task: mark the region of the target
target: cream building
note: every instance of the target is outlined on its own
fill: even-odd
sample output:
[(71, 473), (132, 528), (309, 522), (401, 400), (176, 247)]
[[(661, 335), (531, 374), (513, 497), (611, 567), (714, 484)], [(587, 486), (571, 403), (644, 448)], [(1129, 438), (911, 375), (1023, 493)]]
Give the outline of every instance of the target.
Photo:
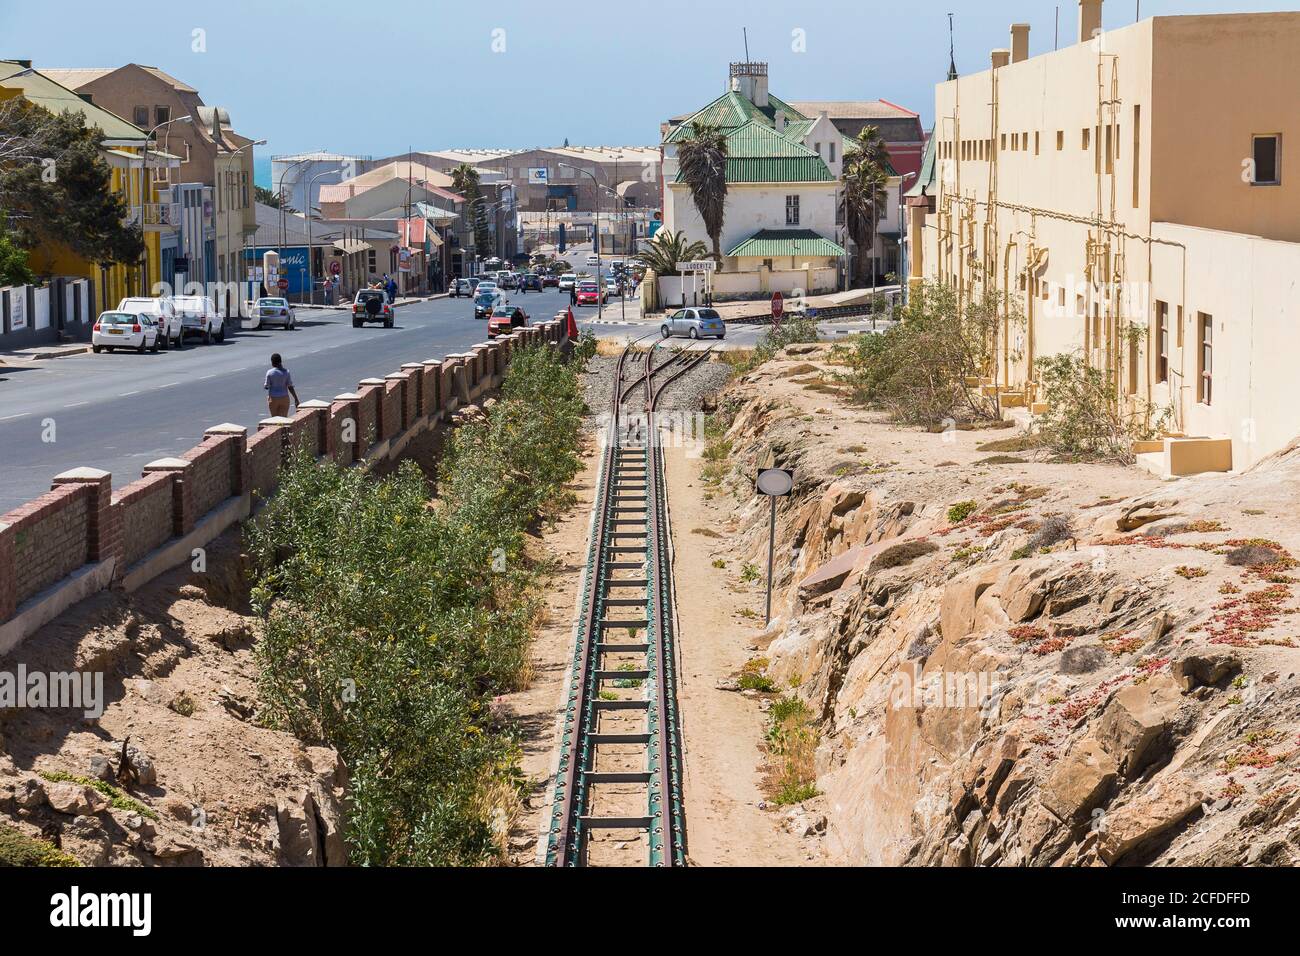
[(1079, 0), (1078, 43), (1031, 58), (1029, 25), (1012, 25), (1010, 49), (992, 51), (990, 69), (936, 86), (936, 126), (919, 184), (909, 193), (910, 276), (946, 280), (968, 295), (986, 289), (1018, 294), (1028, 322), (1004, 327), (994, 376), (1015, 400), (1035, 401), (1034, 359), (1058, 353), (1081, 352), (1096, 367), (1108, 370), (1129, 409), (1168, 411), (1163, 440), (1138, 448), (1140, 463), (1165, 475), (1246, 467), (1290, 442), (1300, 427), (1287, 410), (1300, 404), (1300, 380), (1291, 367), (1300, 321), (1300, 154), (1283, 148), (1288, 139), (1300, 143), (1300, 13), (1157, 17), (1107, 32), (1101, 29), (1102, 0)]

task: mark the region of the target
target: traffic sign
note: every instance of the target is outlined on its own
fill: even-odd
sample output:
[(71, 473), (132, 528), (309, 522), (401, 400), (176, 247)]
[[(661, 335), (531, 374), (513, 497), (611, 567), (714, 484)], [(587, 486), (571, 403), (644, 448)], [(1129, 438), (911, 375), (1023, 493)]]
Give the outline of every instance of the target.
[(280, 278), (277, 284), (278, 288), (282, 291), (287, 291), (289, 287), (289, 282), (287, 278)]
[(341, 263), (336, 260), (331, 262), (330, 266), (330, 270), (331, 274), (335, 275), (339, 275), (341, 272)]
[(774, 320), (778, 320), (783, 316), (784, 310), (783, 295), (778, 291), (773, 293), (771, 301), (771, 313)]

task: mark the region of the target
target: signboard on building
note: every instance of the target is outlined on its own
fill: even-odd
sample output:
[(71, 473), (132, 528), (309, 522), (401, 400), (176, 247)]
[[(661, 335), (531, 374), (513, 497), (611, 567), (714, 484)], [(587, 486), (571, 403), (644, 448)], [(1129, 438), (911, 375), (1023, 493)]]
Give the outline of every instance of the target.
[(10, 331), (17, 331), (26, 329), (28, 323), (26, 306), (27, 290), (25, 285), (9, 289)]
[(545, 185), (549, 183), (548, 169), (544, 167), (537, 168), (531, 167), (528, 170), (528, 184), (536, 184)]
[(411, 272), (412, 260), (412, 255), (410, 250), (406, 248), (401, 248), (398, 253), (398, 268), (400, 272), (407, 273)]

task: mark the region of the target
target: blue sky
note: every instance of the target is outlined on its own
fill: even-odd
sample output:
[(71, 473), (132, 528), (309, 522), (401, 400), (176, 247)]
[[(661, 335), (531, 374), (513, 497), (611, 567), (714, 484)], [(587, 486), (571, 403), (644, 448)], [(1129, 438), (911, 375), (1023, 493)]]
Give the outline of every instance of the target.
[[(770, 62), (771, 90), (787, 100), (884, 98), (920, 111), (928, 126), (933, 110), (933, 86), (948, 66), (947, 12), (956, 14), (958, 70), (971, 73), (987, 66), (989, 49), (1006, 46), (1010, 22), (1030, 22), (1032, 53), (1052, 49), (1056, 4), (1048, 0), (913, 0), (904, 4), (839, 0), (668, 0), (580, 4), (422, 0), (223, 0), (205, 3), (192, 0), (0, 0), (0, 57), (32, 59), (38, 67), (113, 66), (132, 61), (163, 68), (198, 89), (207, 104), (226, 106), (241, 134), (269, 140), (269, 153), (284, 153), (320, 147), (377, 156), (414, 148), (530, 145), (655, 143), (660, 120), (704, 104), (724, 90), (728, 61), (744, 58), (741, 26), (748, 27), (750, 57)], [(1141, 16), (1288, 9), (1295, 0), (1141, 0)], [(1133, 22), (1136, 0), (1105, 0), (1105, 26), (1111, 28)], [(1075, 39), (1075, 0), (1060, 2), (1061, 44)], [(803, 31), (805, 53), (793, 50), (797, 30)], [(196, 29), (207, 50), (196, 51)]]

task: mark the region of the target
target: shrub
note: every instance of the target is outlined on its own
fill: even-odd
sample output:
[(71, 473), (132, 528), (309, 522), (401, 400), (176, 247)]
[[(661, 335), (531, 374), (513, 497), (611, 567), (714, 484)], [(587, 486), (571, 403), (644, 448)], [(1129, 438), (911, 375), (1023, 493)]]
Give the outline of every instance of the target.
[(1037, 419), (1036, 428), (1045, 445), (1058, 455), (1072, 460), (1094, 460), (1130, 463), (1134, 460), (1132, 442), (1149, 439), (1163, 423), (1168, 413), (1154, 414), (1154, 407), (1140, 400), (1131, 412), (1125, 411), (1118, 400), (1118, 385), (1110, 373), (1087, 364), (1082, 357), (1066, 354), (1041, 357), (1035, 362), (1043, 388), (1043, 399), (1047, 404), (1047, 411)]
[(498, 402), (481, 422), (465, 425), (452, 435), (437, 474), (439, 501), (431, 508), (423, 475), (412, 461), (378, 482), (359, 468), (344, 469), (299, 458), (284, 470), (277, 494), (246, 531), (255, 567), (254, 606), (263, 619), (263, 636), (256, 647), (260, 692), (268, 722), (337, 749), (352, 774), (347, 828), (355, 862), (372, 865), (465, 865), (479, 863), (498, 853), (503, 794), (517, 783), (516, 744), (492, 716), (492, 697), (517, 687), (525, 669), (531, 626), (537, 612), (536, 574), (522, 555), (526, 527), (564, 506), (566, 485), (578, 468), (577, 446), (582, 406), (575, 368), (540, 347), (515, 353)]
[(859, 335), (851, 345), (838, 346), (834, 356), (848, 368), (837, 377), (849, 387), (853, 399), (862, 405), (885, 408), (898, 423), (937, 428), (957, 419), (994, 420), (1001, 418), (996, 399), (966, 387), (967, 378), (989, 374), (1002, 347), (999, 338), (1005, 325), (1024, 323), (1018, 309), (1005, 319), (1000, 298), (991, 292), (960, 303), (954, 290), (943, 283), (927, 282), (911, 296), (907, 306), (899, 312), (899, 322), (880, 335)]
[(948, 509), (946, 517), (950, 524), (956, 524), (960, 523), (978, 510), (978, 503), (974, 501), (963, 501), (954, 504)]
[(20, 831), (4, 824), (0, 824), (0, 868), (9, 867), (57, 867), (61, 868), (80, 867), (81, 863), (74, 857), (58, 849), (52, 844), (45, 840), (28, 837)]
[(815, 756), (818, 740), (812, 712), (801, 699), (793, 695), (788, 695), (773, 702), (768, 712), (769, 724), (766, 741), (768, 764), (764, 783), (776, 805), (786, 805), (801, 802), (818, 794), (815, 785)]
[(755, 368), (772, 359), (782, 349), (792, 344), (815, 343), (820, 340), (816, 320), (797, 317), (787, 319), (780, 324), (770, 327), (763, 335), (755, 349), (736, 370), (742, 374)]

